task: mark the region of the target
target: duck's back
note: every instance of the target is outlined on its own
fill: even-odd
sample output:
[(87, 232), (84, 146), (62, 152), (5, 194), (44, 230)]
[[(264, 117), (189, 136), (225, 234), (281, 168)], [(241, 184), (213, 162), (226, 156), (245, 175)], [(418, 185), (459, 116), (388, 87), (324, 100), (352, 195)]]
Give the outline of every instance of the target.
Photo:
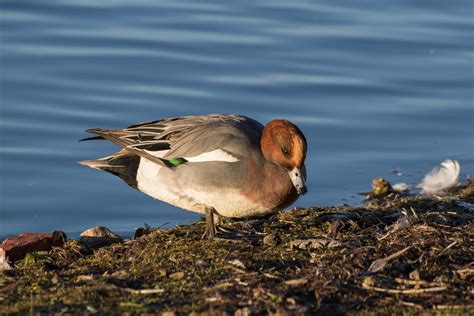
[(142, 158), (138, 167), (137, 174), (138, 189), (143, 192), (153, 197), (179, 207), (189, 210), (202, 213), (210, 206), (223, 216), (237, 217), (242, 210), (252, 208), (239, 193), (246, 184), (248, 177), (247, 169), (249, 160), (259, 163), (262, 159), (259, 142), (263, 128), (261, 124), (248, 118), (231, 116), (227, 121), (221, 117), (217, 120), (208, 121), (204, 124), (193, 128), (171, 140), (171, 149), (163, 154), (162, 158), (177, 163), (177, 165), (167, 168)]
[(261, 163), (262, 159), (259, 142), (264, 127), (259, 122), (243, 116), (231, 115), (206, 115), (166, 119), (133, 125), (123, 130), (90, 130), (123, 147), (122, 151), (114, 155), (95, 161), (96, 165), (86, 164), (118, 175), (133, 187), (155, 198), (185, 209), (203, 213), (206, 207), (212, 207), (225, 216), (239, 216), (239, 212), (252, 209), (252, 205), (245, 205), (246, 201), (238, 194), (248, 179), (248, 162)]

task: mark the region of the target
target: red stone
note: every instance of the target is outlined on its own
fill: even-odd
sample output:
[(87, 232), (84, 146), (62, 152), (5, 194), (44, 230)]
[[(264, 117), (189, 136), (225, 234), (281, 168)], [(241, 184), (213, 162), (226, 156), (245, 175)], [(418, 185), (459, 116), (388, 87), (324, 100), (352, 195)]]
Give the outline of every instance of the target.
[(27, 253), (38, 251), (49, 251), (54, 246), (60, 246), (68, 239), (63, 231), (56, 231), (50, 234), (46, 233), (31, 233), (29, 232), (23, 233), (15, 237), (8, 238), (3, 241), (0, 250), (0, 259), (9, 260), (10, 262), (14, 262), (23, 259)]

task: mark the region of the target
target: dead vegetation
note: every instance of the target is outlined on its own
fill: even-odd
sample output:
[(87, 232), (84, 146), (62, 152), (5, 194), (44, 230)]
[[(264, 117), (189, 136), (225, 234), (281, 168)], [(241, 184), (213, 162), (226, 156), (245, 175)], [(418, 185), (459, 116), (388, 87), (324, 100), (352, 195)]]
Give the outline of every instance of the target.
[(62, 248), (54, 248), (52, 252), (29, 255), (11, 270), (0, 273), (0, 314), (24, 312), (40, 313), (91, 314), (128, 313), (132, 314), (174, 312), (178, 314), (195, 313), (233, 314), (238, 315), (275, 313), (284, 314), (324, 314), (415, 313), (419, 312), (469, 314), (474, 313), (474, 221), (474, 214), (465, 205), (474, 201), (472, 185), (470, 181), (467, 186), (458, 189), (445, 199), (434, 200), (390, 194), (384, 198), (370, 201), (363, 207), (353, 208), (345, 207), (298, 209), (280, 213), (269, 219), (227, 223), (235, 231), (239, 238), (228, 239), (202, 240), (203, 222), (167, 230), (148, 230), (140, 237), (93, 251), (77, 241), (70, 241)]

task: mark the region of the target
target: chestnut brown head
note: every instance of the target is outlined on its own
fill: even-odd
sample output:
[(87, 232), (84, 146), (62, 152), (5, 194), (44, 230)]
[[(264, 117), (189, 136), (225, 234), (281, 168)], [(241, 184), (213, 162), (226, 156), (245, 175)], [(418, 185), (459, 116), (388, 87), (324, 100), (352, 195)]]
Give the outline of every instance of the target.
[(301, 172), (304, 167), (304, 161), (306, 156), (307, 148), (306, 140), (302, 132), (297, 126), (286, 120), (277, 119), (270, 122), (265, 126), (260, 143), (262, 152), (265, 159), (270, 161), (282, 167), (287, 170), (294, 185), (299, 194), (306, 193), (305, 179)]

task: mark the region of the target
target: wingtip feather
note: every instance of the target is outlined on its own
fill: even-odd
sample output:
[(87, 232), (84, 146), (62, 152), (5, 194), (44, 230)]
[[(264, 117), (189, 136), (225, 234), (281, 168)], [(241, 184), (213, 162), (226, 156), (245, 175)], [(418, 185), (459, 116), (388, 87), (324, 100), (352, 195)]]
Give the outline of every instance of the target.
[(77, 161), (78, 164), (90, 167), (91, 168), (100, 170), (102, 166), (102, 168), (107, 167), (110, 165), (99, 160), (80, 160), (82, 161)]
[(84, 132), (100, 135), (98, 136), (87, 137), (79, 140), (79, 142), (93, 140), (105, 140), (105, 139), (102, 135), (105, 130), (106, 132), (106, 130), (98, 128), (91, 128), (93, 129), (88, 129)]
[(79, 142), (87, 141), (92, 140), (106, 140), (101, 136), (93, 136), (91, 137), (87, 137), (79, 140)]

